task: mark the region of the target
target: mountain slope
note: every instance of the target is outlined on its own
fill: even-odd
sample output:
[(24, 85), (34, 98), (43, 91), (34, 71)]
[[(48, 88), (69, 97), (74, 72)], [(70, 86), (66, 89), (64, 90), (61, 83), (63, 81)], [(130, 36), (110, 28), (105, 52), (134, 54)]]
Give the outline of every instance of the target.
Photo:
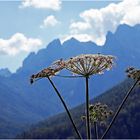
[[(139, 100), (140, 96), (139, 91), (140, 93), (140, 88), (137, 87), (131, 94), (121, 112), (118, 117), (118, 118), (112, 127), (107, 136), (107, 138), (118, 138), (116, 139), (125, 138), (136, 138), (134, 139), (140, 138), (139, 129), (140, 125), (140, 119), (139, 121), (140, 113), (140, 102)], [(52, 138), (55, 139), (55, 138), (59, 139), (72, 138), (76, 137), (68, 118), (66, 114), (64, 113), (63, 113), (56, 116), (52, 117), (33, 126), (27, 131), (16, 137), (19, 138), (31, 138), (31, 139), (35, 138), (48, 139)], [(114, 110), (114, 113), (120, 103), (133, 82), (129, 80), (125, 80), (125, 81), (114, 87), (103, 94), (92, 100), (91, 99), (91, 103), (99, 102), (106, 103), (110, 108)], [(83, 113), (84, 115), (84, 104), (83, 104), (71, 110), (71, 112), (78, 128), (82, 134), (82, 135), (85, 139), (86, 132), (85, 131), (84, 122), (80, 120)], [(100, 127), (100, 137), (106, 127)], [(92, 136), (94, 136), (94, 132), (92, 128)]]

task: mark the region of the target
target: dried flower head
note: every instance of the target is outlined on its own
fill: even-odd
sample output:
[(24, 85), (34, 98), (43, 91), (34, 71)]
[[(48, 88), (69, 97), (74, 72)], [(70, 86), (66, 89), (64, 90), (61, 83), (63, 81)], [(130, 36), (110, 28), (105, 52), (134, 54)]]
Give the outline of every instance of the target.
[(126, 69), (127, 76), (130, 78), (134, 79), (135, 80), (139, 80), (139, 85), (140, 83), (140, 69), (135, 69), (134, 67), (130, 67)]
[[(91, 104), (89, 107), (90, 117), (90, 123), (99, 122), (101, 123), (99, 124), (105, 123), (105, 122), (113, 113), (114, 112), (110, 109), (109, 108), (106, 104), (97, 103), (94, 105)], [(82, 119), (86, 119), (86, 116), (83, 116)]]
[(64, 64), (62, 59), (56, 61), (49, 67), (44, 69), (38, 73), (31, 76), (30, 81), (31, 85), (33, 83), (35, 79), (47, 77), (51, 77), (54, 76), (60, 71), (64, 68), (65, 64)]
[(93, 54), (88, 54), (84, 55), (80, 55), (75, 57), (73, 57), (69, 59), (64, 62), (65, 64), (65, 68), (69, 70), (75, 74), (81, 75), (84, 76), (89, 76), (95, 74), (101, 74), (105, 71), (103, 70), (110, 70), (112, 68), (114, 57), (110, 55)]

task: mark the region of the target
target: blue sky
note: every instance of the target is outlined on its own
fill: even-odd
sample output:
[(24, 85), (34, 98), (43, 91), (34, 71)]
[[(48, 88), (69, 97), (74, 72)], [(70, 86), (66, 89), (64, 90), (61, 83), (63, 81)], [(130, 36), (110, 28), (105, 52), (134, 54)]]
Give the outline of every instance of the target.
[[(81, 0), (73, 1), (67, 0), (63, 1), (59, 0), (24, 0), (22, 1), (0, 1), (0, 69), (7, 67), (13, 72), (21, 66), (24, 59), (32, 51), (36, 52), (40, 49), (44, 47), (51, 41), (56, 38), (60, 38), (62, 42), (68, 39), (73, 36), (74, 37), (81, 41), (86, 41), (91, 40), (99, 45), (103, 45), (105, 41), (105, 37), (108, 31), (115, 32), (116, 28), (121, 24), (127, 24), (133, 26), (140, 22), (139, 18), (140, 10), (140, 3), (138, 0), (134, 0), (132, 5), (130, 0), (118, 1), (97, 0), (99, 1), (91, 0)], [(134, 13), (138, 13), (135, 16), (131, 17)], [(126, 10), (125, 12), (124, 7)]]

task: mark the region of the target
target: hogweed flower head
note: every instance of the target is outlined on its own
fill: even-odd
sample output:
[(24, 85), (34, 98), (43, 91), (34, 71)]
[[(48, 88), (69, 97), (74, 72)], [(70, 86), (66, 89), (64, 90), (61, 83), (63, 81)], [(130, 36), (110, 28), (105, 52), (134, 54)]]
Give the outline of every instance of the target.
[[(113, 113), (114, 112), (110, 109), (109, 108), (106, 104), (97, 103), (93, 105), (92, 104), (89, 106), (90, 118), (90, 123), (99, 122), (100, 124), (105, 123), (105, 122)], [(86, 120), (86, 116), (82, 116), (83, 121), (85, 118)]]
[(33, 74), (30, 79), (30, 83), (32, 84), (33, 83), (35, 79), (47, 77), (51, 77), (54, 76), (64, 68), (65, 64), (64, 64), (62, 59), (55, 61), (51, 66), (42, 70), (38, 73), (37, 74)]
[(128, 77), (134, 79), (135, 80), (139, 80), (138, 83), (140, 86), (140, 69), (137, 69), (133, 67), (128, 67), (130, 68), (127, 68), (126, 72)]
[(101, 74), (105, 71), (103, 70), (110, 70), (112, 68), (114, 57), (110, 55), (93, 54), (83, 54), (75, 57), (73, 57), (69, 59), (64, 62), (65, 64), (65, 68), (69, 70), (75, 74), (81, 75), (87, 77), (91, 75), (97, 74)]

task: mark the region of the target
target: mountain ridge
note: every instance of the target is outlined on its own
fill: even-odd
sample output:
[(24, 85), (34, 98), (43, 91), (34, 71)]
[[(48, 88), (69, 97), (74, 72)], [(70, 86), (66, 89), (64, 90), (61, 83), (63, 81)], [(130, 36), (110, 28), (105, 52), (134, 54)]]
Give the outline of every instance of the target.
[(12, 74), (8, 68), (3, 68), (1, 69), (0, 70), (0, 76), (9, 77), (12, 75)]
[[(55, 114), (62, 112), (63, 108), (60, 103), (48, 81), (44, 79), (37, 82), (31, 86), (29, 83), (30, 76), (35, 73), (47, 67), (54, 61), (61, 58), (67, 59), (73, 56), (81, 54), (92, 54), (97, 53), (108, 54), (113, 55), (117, 57), (116, 64), (111, 71), (107, 72), (103, 75), (98, 76), (94, 76), (94, 78), (90, 78), (90, 97), (92, 98), (102, 93), (115, 85), (120, 82), (125, 78), (124, 70), (129, 66), (133, 66), (140, 67), (138, 61), (140, 58), (139, 54), (140, 54), (139, 46), (140, 42), (139, 38), (140, 30), (140, 24), (134, 27), (130, 27), (126, 25), (123, 25), (113, 34), (108, 33), (106, 43), (102, 46), (98, 47), (95, 43), (89, 42), (80, 42), (75, 39), (69, 40), (62, 44), (59, 39), (57, 39), (46, 46), (48, 47), (42, 49), (36, 53), (32, 53), (24, 60), (23, 65), (17, 72), (6, 78), (1, 76), (0, 84), (5, 86), (0, 88), (0, 98), (3, 104), (4, 105), (0, 105), (1, 114), (5, 114), (5, 117), (9, 115), (8, 122), (14, 120), (18, 119), (22, 122), (33, 123), (44, 119)], [(54, 76), (53, 80), (70, 108), (77, 106), (85, 101), (84, 94), (85, 81), (82, 79), (66, 79), (55, 77)], [(9, 107), (10, 113), (2, 109), (2, 107), (7, 105), (9, 103)], [(15, 95), (16, 100), (14, 99), (9, 102), (11, 96), (10, 90)], [(59, 74), (70, 74), (63, 71)], [(15, 113), (16, 115), (12, 117), (11, 113)], [(22, 101), (15, 105), (16, 101)]]

